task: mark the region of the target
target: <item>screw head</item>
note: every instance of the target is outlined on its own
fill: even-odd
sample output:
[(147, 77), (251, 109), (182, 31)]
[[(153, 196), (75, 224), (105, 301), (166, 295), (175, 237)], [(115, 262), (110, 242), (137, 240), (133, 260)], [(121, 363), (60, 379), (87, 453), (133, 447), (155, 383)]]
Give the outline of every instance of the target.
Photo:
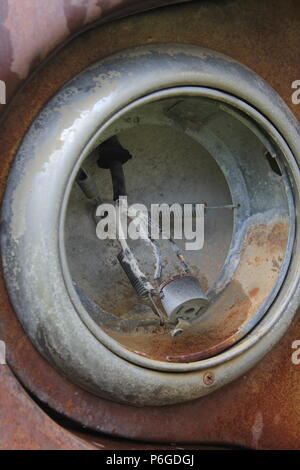
[(204, 384), (208, 386), (212, 385), (215, 381), (215, 376), (213, 372), (206, 372), (203, 376), (203, 380)]

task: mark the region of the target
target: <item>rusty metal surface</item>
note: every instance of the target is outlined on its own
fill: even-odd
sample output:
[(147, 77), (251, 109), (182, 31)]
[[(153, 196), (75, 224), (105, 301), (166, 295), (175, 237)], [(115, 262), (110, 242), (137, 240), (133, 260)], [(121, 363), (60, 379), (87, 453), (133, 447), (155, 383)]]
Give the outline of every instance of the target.
[[(101, 436), (85, 434), (81, 432), (71, 432), (62, 427), (50, 418), (36, 404), (28, 395), (12, 374), (7, 365), (0, 365), (0, 450), (141, 450), (176, 450), (184, 448), (174, 444), (172, 445), (154, 445), (130, 441), (117, 440), (112, 438)], [(195, 445), (193, 446), (184, 446), (185, 449), (201, 449), (203, 446)], [(204, 449), (214, 449), (210, 445)]]
[[(170, 335), (167, 327), (156, 326), (150, 334), (138, 331), (132, 334), (111, 330), (110, 335), (126, 347), (141, 355), (158, 360), (166, 360), (170, 362), (192, 362), (208, 358), (221, 352), (237, 342), (240, 338), (240, 331), (251, 320), (262, 304), (267, 298), (278, 276), (286, 248), (288, 236), (288, 223), (279, 222), (268, 225), (263, 223), (250, 228), (247, 238), (246, 247), (243, 251), (239, 266), (230, 285), (217, 300), (206, 319), (192, 325), (186, 330), (186, 334), (174, 339)], [(221, 311), (216, 322), (214, 314)], [(253, 280), (253, 266), (255, 270), (256, 276)]]
[[(90, 428), (130, 439), (161, 442), (199, 442), (230, 443), (258, 448), (299, 448), (300, 397), (299, 392), (300, 368), (291, 362), (291, 343), (299, 337), (300, 313), (283, 339), (255, 368), (237, 381), (210, 395), (194, 402), (173, 407), (153, 408), (133, 408), (99, 399), (69, 383), (38, 355), (18, 323), (9, 302), (2, 279), (0, 286), (1, 310), (0, 338), (6, 340), (9, 363), (22, 382), (53, 408)], [(273, 0), (244, 2), (240, 1), (225, 2), (222, 6), (207, 2), (173, 7), (168, 9), (122, 20), (115, 24), (110, 24), (86, 33), (64, 49), (33, 78), (28, 86), (23, 89), (13, 104), (1, 130), (2, 154), (1, 169), (1, 188), (4, 188), (9, 167), (22, 136), (33, 118), (53, 93), (72, 76), (102, 57), (124, 48), (144, 43), (173, 41), (198, 44), (225, 53), (244, 63), (261, 75), (276, 89), (299, 119), (300, 107), (291, 103), (291, 83), (298, 78), (300, 27), (300, 8), (296, 0), (278, 1), (275, 9)]]
[[(26, 78), (53, 50), (69, 40), (80, 32), (90, 27), (93, 22), (106, 22), (138, 12), (186, 0), (71, 0), (52, 0), (47, 3), (36, 0), (1, 0), (0, 5), (0, 79), (6, 81), (7, 91), (7, 102), (12, 97), (15, 91)], [(0, 111), (4, 109), (1, 105)]]
[(16, 380), (6, 365), (0, 365), (0, 450), (15, 449), (32, 449), (36, 450), (49, 449), (58, 449), (65, 448), (66, 450), (77, 449), (79, 450), (96, 449), (96, 447), (73, 435), (69, 432), (58, 426), (43, 412), (37, 408), (35, 404), (29, 397), (21, 386)]

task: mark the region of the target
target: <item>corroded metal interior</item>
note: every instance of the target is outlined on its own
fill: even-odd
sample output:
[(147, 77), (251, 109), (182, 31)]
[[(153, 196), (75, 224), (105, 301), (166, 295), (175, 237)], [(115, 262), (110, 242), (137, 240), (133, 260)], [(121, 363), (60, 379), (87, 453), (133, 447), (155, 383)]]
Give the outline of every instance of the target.
[[(280, 152), (272, 140), (260, 126), (240, 111), (216, 98), (193, 96), (191, 91), (186, 94), (177, 90), (173, 96), (137, 106), (112, 123), (101, 137), (101, 142), (113, 135), (117, 135), (120, 142), (134, 157), (124, 165), (129, 203), (142, 203), (149, 207), (153, 203), (204, 203), (208, 206), (205, 215), (205, 239), (203, 250), (191, 251), (184, 249), (185, 240), (177, 241), (192, 272), (209, 298), (209, 307), (205, 313), (186, 328), (181, 336), (174, 338), (170, 333), (172, 324), (160, 325), (159, 320), (149, 307), (142, 304), (116, 259), (121, 247), (117, 240), (99, 240), (96, 235), (95, 222), (92, 216), (93, 208), (75, 182), (69, 201), (65, 230), (66, 249), (71, 277), (83, 306), (99, 327), (124, 348), (151, 360), (187, 363), (211, 357), (233, 345), (256, 325), (273, 301), (281, 285), (289, 262), (290, 252), (288, 240), (292, 238), (294, 217), (288, 177), (283, 166)], [(84, 166), (97, 183), (101, 197), (106, 202), (113, 201), (110, 174), (96, 165), (98, 155), (95, 151), (87, 157)], [(178, 272), (171, 258), (166, 253), (163, 265), (164, 277), (169, 278)], [(141, 242), (139, 261), (148, 267), (151, 257)]]

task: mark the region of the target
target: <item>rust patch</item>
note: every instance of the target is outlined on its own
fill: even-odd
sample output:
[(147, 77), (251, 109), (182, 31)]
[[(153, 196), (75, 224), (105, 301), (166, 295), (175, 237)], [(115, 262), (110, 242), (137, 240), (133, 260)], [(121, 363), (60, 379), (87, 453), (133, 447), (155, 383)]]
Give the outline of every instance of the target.
[[(287, 224), (282, 223), (278, 223), (273, 227), (272, 231), (268, 235), (268, 241), (270, 244), (271, 250), (278, 251), (279, 248), (282, 251), (284, 251), (286, 247), (288, 235), (288, 228)], [(282, 259), (278, 260), (282, 262)]]
[(259, 292), (259, 288), (257, 287), (255, 288), (254, 288), (249, 292), (249, 296), (251, 297), (255, 297), (258, 293)]
[(207, 311), (201, 318), (184, 331), (182, 335), (175, 338), (171, 337), (170, 332), (173, 327), (168, 325), (162, 326), (140, 327), (129, 333), (106, 329), (107, 333), (127, 349), (135, 352), (140, 355), (156, 360), (184, 363), (197, 361), (210, 357), (227, 349), (243, 337), (247, 331), (247, 327), (264, 303), (275, 284), (281, 267), (287, 242), (288, 232), (288, 224), (284, 222), (273, 221), (268, 224), (260, 224), (251, 228), (248, 233), (238, 269), (234, 278), (221, 294), (212, 302)]
[(265, 224), (261, 224), (254, 230), (249, 234), (248, 241), (249, 244), (254, 244), (259, 247), (269, 244), (269, 251), (271, 252), (281, 250), (282, 252), (285, 248), (287, 243), (288, 233), (289, 228), (286, 222), (279, 222), (272, 226), (272, 230)]
[(50, 449), (55, 450), (63, 449), (68, 450), (89, 450), (96, 449), (96, 447), (59, 426), (46, 415), (29, 397), (14, 377), (7, 366), (0, 366), (0, 394), (1, 398), (0, 403), (0, 448), (3, 450), (23, 449), (42, 450)]

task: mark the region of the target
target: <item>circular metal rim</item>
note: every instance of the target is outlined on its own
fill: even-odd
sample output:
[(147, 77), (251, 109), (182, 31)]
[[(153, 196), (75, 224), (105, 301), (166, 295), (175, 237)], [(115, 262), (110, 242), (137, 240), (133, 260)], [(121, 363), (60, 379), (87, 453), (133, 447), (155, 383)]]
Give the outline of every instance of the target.
[(171, 98), (175, 96), (203, 97), (212, 99), (235, 107), (255, 120), (275, 141), (289, 163), (294, 163), (294, 158), (286, 143), (271, 122), (249, 105), (238, 98), (220, 91), (198, 86), (200, 87), (182, 87), (166, 89), (152, 93), (128, 104), (107, 121), (95, 134), (87, 144), (77, 162), (66, 186), (65, 196), (61, 208), (59, 238), (61, 265), (67, 289), (75, 309), (84, 323), (99, 341), (114, 353), (130, 362), (145, 368), (167, 372), (189, 372), (206, 369), (210, 369), (227, 361), (232, 360), (253, 346), (274, 326), (284, 312), (283, 308), (278, 311), (276, 315), (270, 314), (270, 322), (266, 317), (266, 321), (261, 328), (260, 323), (264, 316), (268, 315), (268, 311), (273, 305), (276, 296), (280, 291), (290, 264), (292, 247), (294, 242), (295, 230), (294, 223), (291, 224), (285, 256), (285, 266), (281, 268), (279, 276), (272, 291), (260, 309), (259, 316), (255, 323), (253, 319), (246, 325), (247, 329), (243, 327), (242, 332), (238, 339), (223, 352), (209, 358), (193, 362), (179, 363), (156, 360), (139, 355), (125, 348), (99, 327), (84, 308), (73, 285), (69, 270), (64, 245), (64, 230), (68, 199), (78, 171), (85, 158), (98, 141), (101, 134), (117, 120), (136, 107), (162, 99)]
[[(132, 378), (132, 385), (129, 390), (134, 387), (135, 399), (129, 398), (123, 394), (116, 396), (115, 390), (110, 389), (108, 394), (105, 382), (103, 393), (95, 392), (101, 396), (113, 398), (124, 403), (144, 405), (157, 405), (172, 404), (198, 398), (230, 382), (245, 372), (262, 358), (281, 337), (291, 323), (298, 305), (300, 288), (295, 281), (299, 276), (298, 264), (293, 261), (292, 268), (287, 277), (292, 283), (288, 290), (291, 295), (289, 299), (284, 299), (281, 291), (279, 296), (282, 301), (286, 300), (284, 306), (286, 310), (284, 318), (280, 318), (276, 326), (264, 335), (254, 348), (250, 349), (246, 354), (242, 353), (238, 360), (215, 368), (215, 383), (208, 388), (202, 384), (203, 374), (196, 373), (182, 374), (170, 374), (155, 373), (155, 388), (153, 382), (153, 370), (151, 375), (151, 371), (135, 367), (131, 364)], [(235, 86), (238, 91), (240, 97), (255, 107), (264, 108), (264, 114), (268, 116), (278, 130), (287, 137), (287, 141), (293, 152), (299, 157), (299, 149), (297, 145), (300, 133), (298, 123), (280, 97), (254, 73), (235, 61), (220, 54), (198, 47), (173, 45), (138, 47), (133, 53), (133, 58), (138, 59), (153, 51), (172, 59), (177, 58), (177, 53), (187, 55), (192, 51), (192, 56), (196, 57), (201, 60), (208, 58), (213, 58), (213, 69), (220, 70), (220, 62), (228, 66), (223, 70), (223, 74), (212, 74), (208, 67), (207, 75), (195, 78), (195, 70), (189, 71), (189, 75), (185, 77), (190, 85), (200, 84), (207, 87), (208, 81), (218, 89), (222, 89), (228, 93), (232, 93)], [(241, 71), (243, 79), (233, 84), (228, 79), (232, 71), (231, 66), (237, 71)], [(128, 369), (128, 362), (114, 359), (107, 349), (105, 353), (108, 359), (119, 367), (122, 363), (123, 368)], [(148, 84), (150, 91), (155, 91), (157, 85), (155, 75), (152, 83)], [(143, 390), (147, 387), (148, 396), (137, 396), (139, 391)], [(299, 184), (297, 180), (295, 191), (297, 190), (297, 204), (299, 207)], [(113, 58), (126, 58), (127, 51), (122, 54), (118, 54)], [(169, 69), (164, 78), (173, 79)], [(297, 175), (299, 171), (296, 163), (292, 169)], [(299, 250), (299, 233), (297, 233), (297, 246)], [(145, 382), (141, 388), (140, 382), (144, 377)], [(252, 94), (253, 90), (258, 91), (253, 98)], [(272, 109), (272, 103), (276, 103), (277, 107)], [(139, 371), (139, 382), (135, 382)], [(93, 391), (92, 383), (88, 390)], [(255, 84), (251, 84), (250, 79), (254, 80)], [(76, 383), (81, 384), (79, 377)], [(122, 369), (118, 371), (123, 376)], [(71, 378), (69, 372), (67, 377)], [(182, 76), (178, 81), (182, 81)], [(137, 95), (138, 91), (133, 91)]]

